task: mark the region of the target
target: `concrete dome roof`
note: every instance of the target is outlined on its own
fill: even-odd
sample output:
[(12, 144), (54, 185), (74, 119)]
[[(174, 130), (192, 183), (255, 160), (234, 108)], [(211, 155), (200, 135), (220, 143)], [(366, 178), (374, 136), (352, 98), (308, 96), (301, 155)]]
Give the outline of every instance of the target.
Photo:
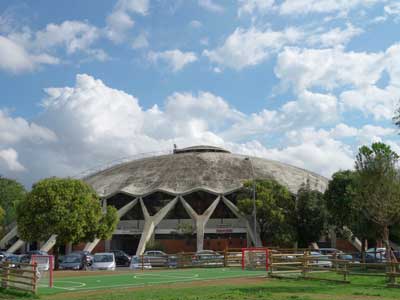
[(189, 193), (198, 190), (202, 190), (217, 194), (226, 194), (241, 188), (244, 181), (254, 179), (274, 179), (286, 187), (293, 193), (297, 192), (302, 183), (309, 181), (311, 188), (324, 192), (327, 186), (328, 180), (323, 177), (312, 172), (279, 162), (256, 157), (250, 157), (243, 155), (233, 154), (224, 149), (210, 146), (196, 146), (182, 149), (175, 149), (173, 154), (157, 156), (139, 159), (117, 165), (88, 176), (84, 180), (89, 184), (103, 197), (108, 197), (119, 192), (130, 194), (134, 196), (143, 196), (158, 191), (164, 192), (175, 195)]

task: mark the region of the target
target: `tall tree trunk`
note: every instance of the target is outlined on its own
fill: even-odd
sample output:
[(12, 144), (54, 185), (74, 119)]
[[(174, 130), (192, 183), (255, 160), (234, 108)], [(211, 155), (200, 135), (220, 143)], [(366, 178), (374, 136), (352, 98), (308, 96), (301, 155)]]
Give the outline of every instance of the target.
[(385, 255), (386, 253), (386, 258), (390, 263), (391, 259), (391, 252), (389, 238), (389, 228), (386, 224), (383, 229), (383, 242), (386, 249)]
[(362, 263), (365, 263), (365, 253), (366, 243), (366, 239), (364, 238), (362, 238), (361, 253)]
[(53, 248), (54, 262), (54, 269), (57, 270), (58, 270), (59, 266), (59, 245), (56, 241), (56, 243)]

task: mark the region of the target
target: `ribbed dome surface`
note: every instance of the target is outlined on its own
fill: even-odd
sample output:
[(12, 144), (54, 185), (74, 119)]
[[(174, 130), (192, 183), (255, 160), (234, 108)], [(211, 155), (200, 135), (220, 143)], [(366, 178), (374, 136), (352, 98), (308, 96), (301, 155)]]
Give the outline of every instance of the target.
[(135, 160), (115, 166), (89, 176), (84, 179), (90, 185), (103, 197), (107, 197), (116, 193), (122, 192), (137, 196), (147, 195), (157, 191), (161, 191), (176, 195), (189, 193), (198, 190), (203, 190), (219, 194), (226, 194), (242, 187), (243, 181), (255, 178), (262, 179), (267, 179), (271, 178), (288, 187), (291, 192), (296, 193), (302, 183), (309, 181), (312, 188), (322, 191), (326, 189), (328, 180), (320, 175), (299, 168), (275, 161), (254, 157), (250, 157), (230, 153), (224, 149), (206, 146), (197, 146), (178, 150), (175, 154), (158, 156)]

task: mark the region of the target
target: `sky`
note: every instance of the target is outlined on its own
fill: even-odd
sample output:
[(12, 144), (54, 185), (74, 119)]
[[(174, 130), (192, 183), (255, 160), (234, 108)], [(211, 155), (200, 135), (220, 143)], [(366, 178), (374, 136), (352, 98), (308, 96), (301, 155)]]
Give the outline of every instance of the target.
[(125, 159), (170, 152), (175, 144), (180, 147), (204, 144), (223, 147), (233, 152), (285, 162), (329, 177), (338, 170), (352, 168), (359, 146), (378, 141), (386, 143), (400, 154), (399, 129), (394, 126), (392, 119), (400, 102), (400, 0), (78, 0), (59, 1), (45, 0), (2, 0), (0, 8), (0, 175), (16, 179), (29, 187), (39, 179), (51, 176), (78, 176)]

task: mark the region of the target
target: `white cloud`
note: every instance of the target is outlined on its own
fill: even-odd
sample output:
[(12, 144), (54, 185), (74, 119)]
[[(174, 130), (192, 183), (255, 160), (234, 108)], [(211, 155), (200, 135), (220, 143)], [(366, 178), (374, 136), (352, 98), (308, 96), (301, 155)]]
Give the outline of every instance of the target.
[[(284, 88), (292, 87), (297, 94), (306, 89), (310, 90), (317, 89), (325, 91), (338, 91), (341, 109), (347, 111), (356, 109), (364, 113), (366, 117), (373, 116), (375, 120), (391, 119), (400, 97), (400, 44), (395, 44), (383, 52), (370, 53), (362, 52), (344, 51), (343, 47), (328, 49), (312, 49), (286, 48), (278, 57), (278, 62), (275, 68), (275, 73), (280, 80)], [(382, 86), (381, 80), (384, 74), (388, 74), (388, 83), (382, 82), (387, 86)]]
[(147, 48), (149, 45), (148, 38), (146, 33), (143, 33), (141, 34), (135, 38), (135, 39), (132, 43), (132, 48), (134, 49), (138, 49)]
[(280, 13), (285, 15), (289, 14), (298, 15), (312, 13), (338, 13), (345, 14), (352, 10), (359, 8), (367, 8), (371, 7), (375, 4), (380, 2), (384, 2), (387, 0), (285, 0), (282, 4), (280, 8)]
[(390, 86), (383, 89), (377, 87), (373, 85), (371, 85), (364, 88), (349, 90), (344, 92), (340, 95), (340, 99), (345, 109), (356, 109), (361, 111), (365, 113), (365, 115), (371, 115), (377, 120), (388, 119), (392, 118), (397, 105), (400, 98), (400, 87)]
[(214, 0), (198, 0), (198, 2), (199, 6), (207, 10), (212, 12), (219, 13), (223, 12), (224, 10), (223, 6), (220, 5), (214, 2)]
[(107, 22), (106, 33), (109, 39), (117, 43), (122, 42), (125, 38), (128, 31), (133, 27), (135, 22), (130, 15), (131, 14), (147, 15), (149, 8), (149, 0), (118, 0), (111, 14), (107, 16), (106, 21)]
[(66, 49), (67, 53), (71, 54), (80, 51), (85, 51), (91, 48), (92, 44), (97, 41), (100, 35), (100, 32), (98, 28), (87, 23), (78, 21), (65, 21), (60, 24), (48, 24), (46, 28), (35, 33), (35, 38), (33, 42), (33, 46), (38, 49), (45, 50), (60, 46)]
[(59, 62), (58, 58), (51, 56), (47, 54), (34, 54), (30, 53), (22, 46), (8, 38), (0, 35), (0, 69), (13, 73), (18, 73), (35, 70), (38, 66), (49, 64), (58, 64)]
[(202, 53), (209, 58), (212, 62), (238, 70), (240, 70), (246, 67), (257, 65), (267, 59), (270, 54), (276, 52), (286, 45), (295, 43), (302, 38), (303, 34), (298, 29), (290, 27), (282, 31), (276, 31), (268, 30), (262, 31), (254, 27), (248, 28), (250, 29), (237, 28), (225, 41), (223, 45), (213, 50), (206, 50)]
[(333, 138), (340, 138), (338, 139), (344, 138), (355, 137), (360, 145), (365, 144), (369, 144), (378, 141), (382, 141), (382, 138), (389, 136), (395, 136), (397, 131), (393, 128), (379, 126), (367, 124), (360, 128), (355, 128), (342, 123), (335, 125), (335, 128), (331, 129), (328, 135)]
[(0, 36), (0, 68), (11, 73), (19, 73), (33, 71), (44, 65), (51, 65), (60, 64), (62, 61), (57, 53), (58, 50), (63, 49), (67, 55), (82, 53), (86, 56), (86, 59), (95, 59), (101, 61), (108, 60), (108, 55), (101, 49), (97, 49), (92, 47), (94, 43), (98, 41), (102, 34), (100, 29), (86, 22), (76, 21), (65, 21), (60, 24), (48, 24), (44, 29), (34, 32), (29, 27), (24, 27), (20, 30), (11, 31)]
[(339, 27), (334, 28), (326, 32), (318, 32), (310, 36), (308, 43), (314, 46), (316, 45), (324, 47), (336, 47), (341, 45), (345, 45), (351, 41), (354, 37), (359, 35), (364, 32), (361, 28), (355, 27), (351, 24), (347, 24), (347, 27), (343, 29)]
[(197, 61), (197, 55), (193, 52), (183, 52), (177, 48), (173, 50), (169, 50), (161, 52), (152, 52), (154, 51), (149, 52), (148, 57), (149, 60), (154, 63), (161, 61), (167, 64), (170, 69), (174, 72), (180, 71), (187, 65), (196, 61)]
[(239, 4), (238, 15), (241, 16), (246, 14), (250, 14), (250, 15), (256, 12), (263, 14), (264, 14), (271, 11), (275, 9), (275, 5), (274, 7), (275, 1), (273, 0), (239, 0)]
[(358, 129), (347, 125), (347, 124), (342, 123), (338, 123), (331, 131), (331, 136), (334, 138), (344, 138), (357, 136), (358, 132)]
[(6, 148), (8, 149), (0, 149), (0, 171), (2, 168), (14, 172), (18, 172), (25, 171), (25, 167), (18, 161), (18, 154), (15, 150), (11, 148)]
[(287, 124), (294, 124), (291, 126), (301, 126), (303, 123), (309, 126), (312, 124), (317, 126), (321, 126), (325, 124), (330, 124), (338, 120), (339, 115), (337, 98), (333, 95), (329, 94), (325, 94), (313, 93), (308, 91), (304, 91), (299, 94), (297, 101), (290, 101), (285, 103), (282, 108), (282, 111), (285, 116)]
[[(147, 110), (142, 108), (137, 98), (124, 92), (110, 87), (88, 75), (77, 75), (75, 85), (71, 87), (54, 87), (45, 89), (47, 96), (42, 102), (43, 111), (36, 116), (35, 123), (30, 123), (21, 118), (12, 118), (3, 111), (0, 115), (0, 142), (1, 146), (0, 172), (6, 176), (16, 176), (26, 183), (30, 183), (42, 177), (74, 175), (85, 169), (120, 158), (151, 151), (170, 150), (175, 142), (181, 147), (197, 144), (209, 144), (224, 147), (233, 151), (283, 161), (327, 176), (340, 168), (352, 168), (354, 153), (352, 147), (343, 142), (342, 138), (352, 138), (360, 142), (381, 139), (389, 140), (395, 133), (394, 129), (368, 125), (356, 129), (343, 123), (329, 130), (315, 128), (323, 124), (330, 124), (335, 118), (337, 111), (337, 100), (333, 95), (304, 91), (296, 101), (292, 101), (276, 110), (265, 109), (254, 114), (246, 114), (231, 107), (225, 99), (209, 92), (192, 93), (188, 92), (175, 92), (167, 98), (162, 109), (156, 105)], [(259, 141), (264, 139), (266, 145), (273, 136), (279, 140), (270, 146), (265, 146)]]
[(352, 52), (354, 51), (346, 52), (340, 47), (329, 49), (302, 49), (295, 47), (290, 48), (286, 47), (278, 56), (278, 61), (275, 70), (276, 76), (280, 79), (282, 84), (287, 87), (292, 86), (297, 90), (302, 90), (315, 87), (320, 87), (326, 90), (331, 90), (344, 85), (349, 85), (359, 87), (367, 86), (375, 83), (380, 79), (382, 71), (385, 69), (384, 60), (384, 53)]
[(190, 27), (195, 28), (197, 29), (202, 27), (203, 26), (202, 22), (201, 22), (197, 20), (192, 20), (189, 24)]
[(25, 119), (21, 118), (13, 118), (4, 111), (0, 110), (0, 145), (14, 144), (23, 140), (28, 140), (34, 143), (38, 144), (44, 142), (57, 140), (56, 135), (50, 130), (44, 127), (40, 126), (35, 123), (28, 123)]
[(400, 16), (400, 3), (398, 2), (392, 2), (387, 5), (384, 6), (384, 10), (386, 14), (390, 16), (394, 16), (397, 21)]

